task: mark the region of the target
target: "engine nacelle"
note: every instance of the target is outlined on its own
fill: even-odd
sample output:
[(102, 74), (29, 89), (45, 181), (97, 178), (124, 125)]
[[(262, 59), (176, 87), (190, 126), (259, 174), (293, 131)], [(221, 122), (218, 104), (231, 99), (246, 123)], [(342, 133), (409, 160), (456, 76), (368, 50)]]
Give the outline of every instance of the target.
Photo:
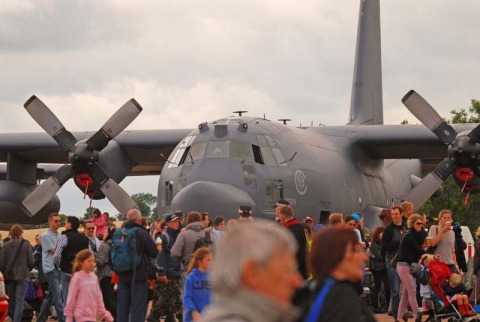
[(34, 185), (29, 185), (6, 180), (4, 181), (0, 181), (0, 209), (2, 209), (0, 216), (0, 222), (4, 224), (14, 223), (35, 225), (47, 223), (49, 214), (53, 212), (58, 212), (60, 208), (60, 199), (56, 196), (49, 201), (34, 217), (28, 217), (22, 207), (22, 202), (27, 196), (31, 192), (38, 186)]
[[(116, 141), (112, 140), (100, 153), (98, 163), (104, 170), (115, 182), (120, 183), (130, 172), (133, 166), (133, 164), (126, 154), (122, 150)], [(105, 196), (101, 191), (99, 186), (92, 181), (88, 173), (83, 174), (76, 174), (74, 177), (74, 182), (84, 194), (86, 190), (90, 198), (97, 200), (106, 198)]]

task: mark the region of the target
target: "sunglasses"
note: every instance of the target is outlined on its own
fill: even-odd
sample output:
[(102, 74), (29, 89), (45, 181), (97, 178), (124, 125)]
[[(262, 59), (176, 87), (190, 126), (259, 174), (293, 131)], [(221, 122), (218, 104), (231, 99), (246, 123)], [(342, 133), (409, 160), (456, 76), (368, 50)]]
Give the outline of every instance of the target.
[(423, 222), (416, 222), (415, 225), (421, 226), (422, 224), (423, 226)]

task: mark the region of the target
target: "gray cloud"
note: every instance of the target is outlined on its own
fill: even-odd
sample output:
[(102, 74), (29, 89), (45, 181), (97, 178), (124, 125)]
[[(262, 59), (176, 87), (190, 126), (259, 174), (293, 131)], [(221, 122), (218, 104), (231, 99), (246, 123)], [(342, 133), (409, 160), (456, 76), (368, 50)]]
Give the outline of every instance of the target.
[[(359, 2), (350, 0), (260, 1), (194, 1), (176, 2), (154, 1), (83, 1), (34, 0), (0, 4), (0, 128), (4, 131), (41, 131), (21, 106), (33, 93), (46, 102), (70, 130), (97, 130), (120, 105), (134, 96), (145, 109), (129, 129), (163, 128), (194, 128), (198, 123), (220, 118), (237, 109), (248, 109), (251, 115), (266, 116), (271, 119), (292, 118), (294, 125), (318, 124), (339, 125), (346, 123), (349, 109)], [(480, 6), (479, 1), (465, 1), (460, 5), (444, 0), (391, 0), (381, 2), (382, 16), (383, 66), (385, 123), (396, 124), (406, 118), (412, 123), (419, 123), (401, 104), (401, 99), (408, 90), (415, 89), (434, 105), (442, 116), (449, 116), (449, 110), (468, 107), (472, 98), (480, 98), (478, 77), (480, 44), (476, 39), (480, 28), (476, 22)], [(130, 177), (133, 188), (156, 193), (156, 179), (137, 185), (143, 179)], [(69, 192), (61, 198), (81, 198), (79, 191), (65, 188)], [(63, 202), (75, 206), (75, 201)], [(85, 208), (83, 201), (77, 207)]]

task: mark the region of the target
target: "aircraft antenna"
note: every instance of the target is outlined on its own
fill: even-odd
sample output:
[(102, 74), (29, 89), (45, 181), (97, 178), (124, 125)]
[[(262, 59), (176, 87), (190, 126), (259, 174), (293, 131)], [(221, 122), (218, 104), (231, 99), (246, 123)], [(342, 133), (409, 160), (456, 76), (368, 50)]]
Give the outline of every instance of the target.
[(192, 164), (196, 164), (195, 163), (192, 156), (190, 149), (189, 147), (188, 152), (188, 154), (190, 157)]
[(283, 122), (284, 125), (287, 125), (287, 121), (293, 121), (290, 119), (279, 119), (277, 120)]
[(177, 163), (170, 161), (162, 154), (159, 155), (163, 158), (163, 159), (169, 163), (177, 165)]
[(233, 113), (237, 113), (239, 116), (240, 117), (241, 117), (243, 113), (248, 113), (248, 111), (240, 110), (236, 111), (233, 111)]
[(251, 150), (252, 149), (248, 150), (247, 154), (245, 156), (241, 162), (243, 165), (245, 161), (249, 154), (250, 154)]
[(288, 160), (290, 161), (294, 160), (293, 159), (297, 154), (297, 152), (295, 152), (291, 158)]

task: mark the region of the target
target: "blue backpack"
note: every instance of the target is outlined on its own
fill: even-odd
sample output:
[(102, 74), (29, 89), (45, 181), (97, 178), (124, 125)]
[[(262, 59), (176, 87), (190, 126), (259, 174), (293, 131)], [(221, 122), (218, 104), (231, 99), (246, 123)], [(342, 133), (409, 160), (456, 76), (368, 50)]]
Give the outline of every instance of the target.
[(125, 228), (117, 229), (114, 234), (112, 240), (112, 246), (110, 252), (112, 265), (115, 272), (126, 272), (135, 271), (138, 265), (140, 264), (141, 258), (137, 251), (136, 238), (136, 231), (141, 227), (133, 227), (129, 228)]

